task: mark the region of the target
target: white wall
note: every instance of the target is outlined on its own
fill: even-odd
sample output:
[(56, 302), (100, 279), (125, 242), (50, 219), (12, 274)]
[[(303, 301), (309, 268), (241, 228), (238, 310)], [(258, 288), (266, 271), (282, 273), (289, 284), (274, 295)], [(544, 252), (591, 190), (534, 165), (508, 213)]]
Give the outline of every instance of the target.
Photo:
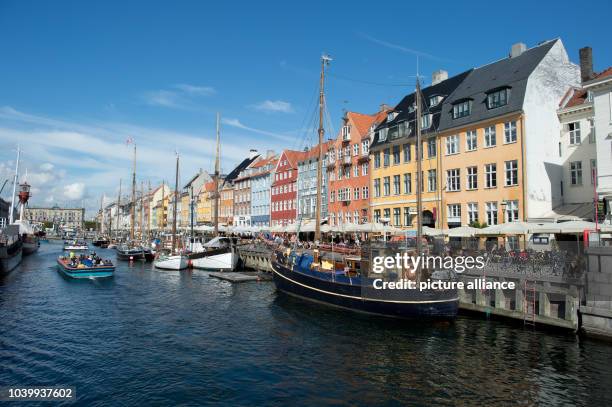
[(578, 86), (580, 79), (579, 67), (570, 62), (562, 42), (558, 40), (531, 75), (528, 80), (523, 108), (525, 115), (525, 133), (527, 205), (527, 218), (541, 217), (562, 203), (561, 195), (562, 163), (558, 153), (558, 141), (561, 128), (557, 115), (559, 103), (567, 91), (572, 86)]

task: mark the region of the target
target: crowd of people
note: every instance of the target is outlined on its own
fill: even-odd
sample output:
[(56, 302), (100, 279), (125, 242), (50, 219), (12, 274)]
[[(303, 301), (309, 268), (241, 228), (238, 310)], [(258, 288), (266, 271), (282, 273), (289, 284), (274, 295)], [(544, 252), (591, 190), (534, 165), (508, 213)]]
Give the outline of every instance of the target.
[(100, 257), (94, 252), (87, 255), (83, 254), (76, 255), (74, 252), (70, 252), (69, 257), (69, 265), (76, 268), (83, 267), (91, 267), (105, 265), (110, 265), (112, 264), (110, 260), (105, 260)]

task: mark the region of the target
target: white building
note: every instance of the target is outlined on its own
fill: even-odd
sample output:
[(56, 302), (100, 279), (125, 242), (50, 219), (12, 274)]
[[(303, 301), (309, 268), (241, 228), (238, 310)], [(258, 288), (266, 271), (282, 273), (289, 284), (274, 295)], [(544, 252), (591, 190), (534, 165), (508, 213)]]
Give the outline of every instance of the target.
[[(586, 81), (583, 86), (586, 91), (590, 92), (593, 102), (595, 141), (596, 139), (597, 167), (597, 192), (600, 203), (600, 210), (606, 214), (601, 217), (605, 216), (605, 222), (609, 224), (612, 223), (612, 67), (611, 67), (598, 74), (593, 74), (591, 79)], [(586, 58), (590, 57), (590, 47), (587, 52)]]

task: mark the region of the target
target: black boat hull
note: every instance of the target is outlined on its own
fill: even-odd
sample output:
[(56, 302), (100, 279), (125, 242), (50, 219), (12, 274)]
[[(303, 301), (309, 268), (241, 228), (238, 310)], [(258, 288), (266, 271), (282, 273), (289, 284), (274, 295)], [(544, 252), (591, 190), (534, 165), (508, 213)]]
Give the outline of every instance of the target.
[(395, 290), (387, 292), (377, 292), (375, 296), (371, 295), (360, 285), (354, 285), (340, 284), (329, 281), (325, 281), (302, 273), (292, 271), (283, 264), (273, 261), (272, 266), (274, 282), (278, 290), (289, 295), (326, 305), (363, 313), (403, 319), (454, 319), (458, 311), (458, 298), (455, 293), (446, 293), (437, 298), (424, 298), (418, 294), (418, 291), (408, 290)]
[(135, 252), (131, 251), (124, 251), (117, 249), (116, 252), (116, 256), (118, 260), (130, 261), (141, 260), (145, 260), (145, 253), (142, 251)]

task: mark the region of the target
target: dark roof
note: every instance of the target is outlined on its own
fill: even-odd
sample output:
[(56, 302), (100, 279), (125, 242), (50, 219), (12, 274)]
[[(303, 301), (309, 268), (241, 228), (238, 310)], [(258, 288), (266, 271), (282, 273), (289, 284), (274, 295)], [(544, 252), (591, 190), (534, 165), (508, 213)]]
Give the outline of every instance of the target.
[[(522, 110), (528, 78), (558, 40), (551, 40), (525, 51), (520, 55), (512, 58), (508, 57), (481, 67), (473, 69), (469, 76), (460, 84), (452, 95), (444, 101), (439, 129), (440, 131), (484, 120), (505, 114)], [(493, 109), (488, 109), (486, 101), (488, 92), (505, 87), (510, 88), (510, 93), (507, 104), (501, 107)], [(472, 99), (471, 114), (465, 117), (454, 119), (452, 115), (453, 104), (466, 99)]]
[[(438, 127), (440, 119), (440, 113), (443, 107), (443, 103), (468, 76), (472, 70), (469, 70), (436, 84), (420, 89), (423, 96), (421, 103), (423, 114), (429, 113), (432, 114), (432, 125), (427, 129), (423, 129), (422, 134), (426, 134), (431, 131), (435, 131)], [(385, 128), (392, 127), (402, 122), (408, 122), (410, 126), (410, 130), (407, 135), (396, 139), (415, 137), (414, 124), (415, 112), (411, 107), (415, 105), (416, 95), (416, 91), (403, 98), (393, 110), (397, 115), (393, 120), (389, 121), (386, 117), (377, 128), (374, 139), (371, 146), (373, 147), (379, 144), (383, 144), (390, 141), (389, 135), (385, 141), (378, 140), (379, 133), (378, 130)], [(433, 106), (429, 106), (429, 99), (434, 96), (439, 96), (443, 99)]]
[(233, 182), (237, 178), (241, 171), (242, 171), (246, 168), (254, 161), (260, 156), (256, 154), (253, 158), (249, 158), (251, 157), (245, 159), (228, 174), (225, 178), (224, 183), (229, 183)]

